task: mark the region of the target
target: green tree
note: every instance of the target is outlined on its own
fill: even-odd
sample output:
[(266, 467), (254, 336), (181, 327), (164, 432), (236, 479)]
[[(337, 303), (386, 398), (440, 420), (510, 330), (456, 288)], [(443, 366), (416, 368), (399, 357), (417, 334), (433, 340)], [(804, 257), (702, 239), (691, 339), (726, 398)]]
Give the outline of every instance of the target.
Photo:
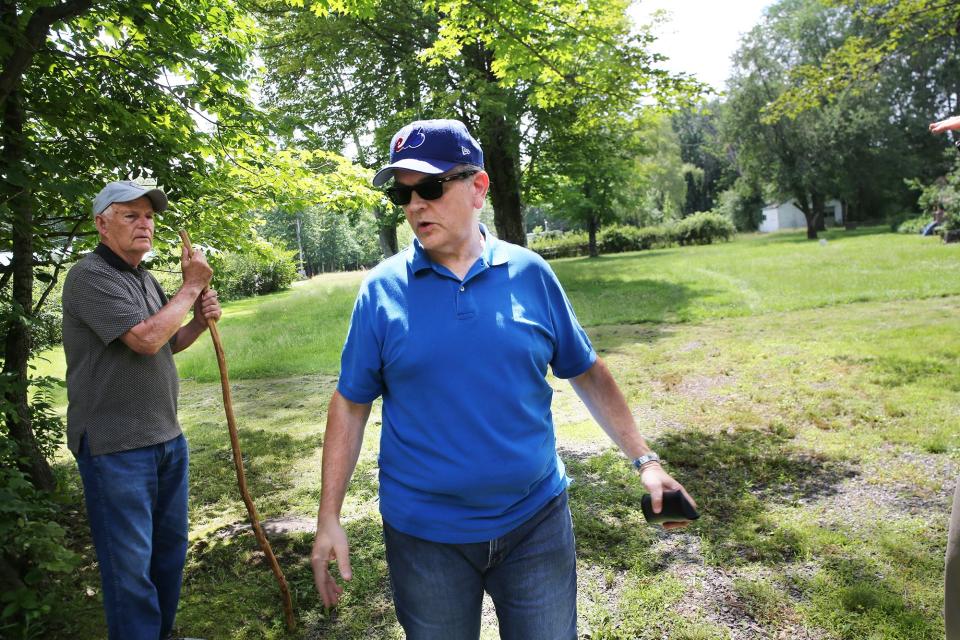
[(640, 225), (657, 224), (678, 218), (684, 213), (683, 208), (691, 183), (700, 184), (706, 177), (702, 167), (683, 161), (681, 141), (671, 125), (671, 119), (667, 114), (654, 112), (643, 120), (639, 133), (638, 147), (635, 155), (634, 170), (637, 175), (635, 183), (641, 185), (641, 197), (634, 222)]
[(262, 231), (265, 236), (280, 242), (289, 249), (298, 251), (301, 261), (300, 266), (306, 276), (333, 271), (355, 270), (361, 267), (372, 267), (384, 257), (376, 239), (378, 222), (369, 210), (356, 210), (347, 214), (318, 207), (310, 207), (291, 213), (277, 208), (263, 214), (265, 222)]
[(531, 176), (531, 200), (535, 203), (544, 203), (554, 208), (560, 216), (578, 226), (583, 226), (588, 232), (590, 258), (598, 256), (597, 234), (601, 226), (616, 219), (628, 191), (624, 186), (635, 178), (634, 157), (630, 149), (637, 136), (627, 127), (619, 128), (614, 124), (608, 127), (591, 127), (587, 129), (565, 126), (554, 128), (544, 139), (545, 148), (536, 166), (537, 175)]
[(825, 3), (848, 14), (856, 26), (835, 42), (815, 61), (805, 61), (791, 69), (791, 87), (765, 109), (768, 119), (787, 115), (793, 117), (804, 111), (814, 109), (848, 94), (869, 93), (877, 83), (892, 75), (897, 76), (899, 83), (895, 100), (903, 107), (905, 102), (924, 107), (932, 103), (938, 106), (936, 113), (956, 113), (960, 95), (960, 4), (938, 0), (831, 0)]
[(718, 204), (721, 192), (729, 188), (736, 177), (735, 169), (726, 154), (720, 138), (719, 125), (719, 115), (720, 105), (718, 101), (702, 103), (693, 107), (677, 111), (671, 118), (671, 123), (678, 139), (681, 160), (687, 165), (696, 169), (685, 171), (686, 193), (682, 208), (683, 215), (701, 211), (709, 211)]
[(882, 216), (885, 206), (902, 206), (908, 196), (902, 182), (922, 159), (903, 134), (889, 84), (878, 84), (868, 93), (840, 95), (817, 110), (800, 111), (793, 117), (775, 116), (766, 109), (792, 88), (792, 70), (805, 65), (814, 65), (860, 27), (854, 15), (844, 7), (829, 7), (815, 0), (784, 0), (769, 8), (763, 21), (746, 36), (735, 58), (736, 65), (729, 86), (729, 98), (723, 108), (722, 126), (724, 137), (735, 153), (738, 168), (750, 181), (765, 185), (768, 198), (792, 198), (806, 215), (808, 238), (815, 238), (822, 227), (824, 203), (829, 196), (843, 199), (849, 219)]
[(281, 107), (296, 114), (290, 131), (315, 132), (319, 143), (348, 142), (360, 149), (369, 140), (378, 146), (366, 151), (366, 159), (380, 164), (388, 139), (403, 122), (422, 117), (456, 117), (468, 123), (483, 146), (492, 183), (491, 197), (498, 236), (521, 245), (525, 243), (521, 198), (523, 179), (521, 158), (537, 156), (539, 136), (535, 113), (575, 104), (580, 118), (605, 110), (630, 111), (643, 95), (675, 93), (684, 83), (655, 68), (659, 58), (648, 53), (649, 34), (631, 35), (625, 0), (605, 0), (590, 3), (540, 0), (440, 0), (388, 2), (369, 0), (331, 14), (328, 5), (293, 8), (274, 4), (264, 10), (271, 39), (263, 49), (271, 71), (268, 84)]
[[(0, 281), (4, 297), (8, 295), (10, 313), (3, 320), (4, 341), (2, 379), (7, 435), (17, 443), (17, 463), (38, 487), (52, 489), (53, 477), (33, 438), (27, 388), (32, 321), (38, 306), (31, 293), (37, 268), (52, 268), (51, 284), (75, 252), (90, 245), (93, 229), (88, 203), (100, 184), (109, 179), (151, 175), (175, 197), (197, 192), (197, 183), (211, 184), (208, 158), (245, 135), (242, 124), (250, 111), (246, 93), (248, 53), (253, 42), (253, 25), (231, 0), (171, 1), (151, 4), (68, 0), (52, 5), (34, 1), (0, 3), (0, 137), (3, 147), (0, 157), (0, 249), (12, 255)], [(228, 215), (218, 222), (218, 228), (227, 235), (240, 219)], [(213, 216), (206, 212), (190, 212), (184, 204), (179, 212), (200, 222)], [(193, 120), (201, 117), (220, 124), (205, 133)]]
[(4, 628), (21, 624), (24, 637), (42, 632), (41, 615), (52, 606), (45, 584), (52, 573), (69, 571), (75, 562), (63, 545), (64, 531), (52, 520), (58, 509), (49, 494), (56, 484), (47, 461), (62, 437), (62, 423), (52, 411), (43, 388), (50, 382), (28, 378), (38, 315), (67, 263), (95, 242), (89, 201), (107, 179), (150, 177), (164, 186), (179, 206), (159, 219), (158, 244), (175, 237), (172, 229), (184, 223), (212, 240), (244, 237), (245, 215), (231, 204), (237, 185), (226, 165), (240, 164), (227, 159), (227, 149), (244, 147), (255, 127), (247, 94), (247, 57), (253, 43), (253, 24), (231, 0), (171, 0), (154, 3), (102, 2), (67, 0), (55, 3), (7, 0), (0, 3), (0, 250), (8, 259), (0, 269), (0, 330), (3, 334), (0, 385), (3, 422), (0, 431), (0, 490), (6, 498), (0, 530), (0, 588)]

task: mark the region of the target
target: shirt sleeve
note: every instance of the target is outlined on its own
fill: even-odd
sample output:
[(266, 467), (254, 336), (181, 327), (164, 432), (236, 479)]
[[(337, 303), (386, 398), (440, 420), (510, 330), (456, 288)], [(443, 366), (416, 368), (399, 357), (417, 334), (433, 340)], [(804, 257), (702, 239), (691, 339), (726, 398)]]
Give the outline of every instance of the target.
[(356, 403), (369, 403), (381, 395), (383, 391), (381, 340), (375, 331), (376, 321), (376, 304), (366, 283), (362, 287), (355, 302), (347, 335), (341, 355), (341, 366), (337, 389), (346, 399)]
[(546, 291), (552, 322), (555, 342), (554, 351), (550, 364), (555, 376), (562, 379), (573, 378), (587, 371), (596, 361), (597, 355), (585, 331), (580, 324), (570, 303), (559, 281), (548, 264), (543, 261), (543, 280)]
[(76, 272), (72, 272), (65, 283), (63, 297), (64, 307), (78, 320), (90, 328), (104, 344), (108, 345), (145, 319), (142, 306), (138, 300), (134, 299), (126, 285), (119, 278), (115, 279), (91, 269), (84, 269)]

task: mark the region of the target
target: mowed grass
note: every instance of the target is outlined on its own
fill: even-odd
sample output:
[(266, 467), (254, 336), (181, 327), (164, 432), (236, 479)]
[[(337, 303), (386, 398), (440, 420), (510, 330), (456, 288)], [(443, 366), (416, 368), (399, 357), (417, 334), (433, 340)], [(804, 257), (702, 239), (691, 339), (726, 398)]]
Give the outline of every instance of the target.
[[(960, 264), (955, 247), (926, 238), (881, 232), (880, 228), (854, 231), (831, 230), (823, 234), (826, 244), (808, 241), (800, 234), (751, 235), (727, 244), (680, 248), (555, 261), (551, 264), (562, 282), (581, 322), (587, 327), (610, 324), (698, 322), (709, 319), (744, 316), (876, 300), (919, 299), (960, 294)], [(220, 326), (232, 379), (250, 379), (319, 373), (336, 375), (350, 313), (363, 273), (329, 274), (296, 285), (292, 291), (227, 304)], [(201, 382), (217, 381), (219, 375), (210, 341), (205, 339), (176, 357), (181, 377)]]
[(875, 300), (917, 299), (935, 296), (960, 294), (960, 264), (954, 247), (926, 238), (887, 233), (880, 227), (849, 232), (834, 229), (821, 234), (821, 242), (808, 242), (802, 234), (748, 235), (732, 243), (610, 255), (599, 259), (579, 258), (553, 261), (553, 266), (584, 325), (647, 322), (689, 322)]
[[(571, 504), (578, 542), (581, 637), (596, 640), (793, 637), (933, 640), (943, 638), (942, 566), (950, 498), (960, 465), (960, 335), (957, 330), (960, 296), (954, 289), (960, 248), (924, 239), (887, 234), (831, 232), (826, 248), (794, 234), (744, 238), (733, 243), (553, 263), (595, 345), (619, 381), (644, 433), (701, 505), (702, 519), (682, 534), (645, 526), (639, 508), (642, 487), (564, 381), (552, 379), (559, 448), (572, 476)], [(198, 352), (209, 340), (176, 357), (182, 373), (181, 418), (191, 444), (191, 544), (178, 623), (179, 634), (209, 638), (401, 638), (390, 600), (376, 498), (379, 407), (375, 406), (342, 515), (352, 544), (354, 577), (339, 608), (326, 612), (315, 595), (308, 561), (319, 486), (326, 402), (335, 385), (340, 344), (321, 348), (319, 337), (301, 342), (306, 355), (273, 347), (288, 336), (329, 333), (342, 341), (360, 274), (302, 284), (288, 294), (227, 305), (222, 325), (250, 488), (263, 519), (284, 525), (270, 537), (291, 586), (300, 623), (297, 633), (285, 632), (276, 586), (250, 531), (237, 491), (217, 382), (212, 353)], [(48, 621), (49, 637), (96, 638), (104, 636), (97, 575), (83, 516), (70, 518), (70, 536), (87, 560), (79, 573), (59, 585), (63, 601)], [(628, 296), (647, 287), (657, 292), (658, 321), (640, 322), (649, 310)], [(66, 458), (58, 471), (79, 501), (78, 481), (72, 463)], [(826, 275), (819, 266), (826, 250), (845, 255)], [(482, 638), (496, 638), (496, 618), (487, 613)], [(750, 260), (779, 265), (777, 271), (743, 268)], [(848, 282), (860, 279), (862, 291), (850, 291)], [(608, 287), (619, 291), (619, 300), (605, 296)]]

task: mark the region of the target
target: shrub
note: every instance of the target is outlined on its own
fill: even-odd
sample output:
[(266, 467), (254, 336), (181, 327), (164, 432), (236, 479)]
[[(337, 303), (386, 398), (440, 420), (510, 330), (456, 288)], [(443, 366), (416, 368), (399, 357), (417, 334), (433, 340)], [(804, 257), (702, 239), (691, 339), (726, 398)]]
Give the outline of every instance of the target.
[(742, 179), (738, 179), (735, 186), (719, 194), (718, 201), (713, 211), (730, 220), (738, 231), (756, 231), (763, 220), (763, 212), (764, 201), (761, 195)]
[(68, 574), (79, 564), (79, 557), (64, 546), (65, 530), (53, 520), (58, 509), (51, 497), (36, 490), (20, 470), (0, 467), (0, 553), (3, 557), (0, 562), (8, 565), (9, 573), (5, 572), (0, 599), (0, 630), (12, 629), (16, 635), (27, 638), (42, 637), (42, 620), (49, 613), (56, 600), (54, 591), (48, 587), (54, 574)]
[[(943, 221), (942, 230), (947, 231), (960, 229), (960, 158), (954, 158), (954, 165), (947, 174), (938, 178), (928, 185), (924, 185), (917, 180), (908, 180), (907, 184), (913, 188), (922, 189), (918, 201), (921, 211), (934, 212), (939, 210), (943, 212)], [(954, 152), (950, 151), (949, 156), (957, 156)]]
[(530, 242), (529, 248), (548, 259), (588, 255), (589, 249), (589, 238), (586, 232), (577, 231), (558, 234), (552, 232), (536, 238)]
[[(57, 600), (50, 584), (58, 575), (71, 572), (79, 563), (78, 556), (65, 547), (65, 530), (55, 521), (58, 511), (56, 497), (37, 490), (17, 467), (16, 461), (19, 454), (13, 440), (5, 429), (3, 420), (0, 424), (0, 566), (0, 635), (6, 637), (43, 638), (43, 620)], [(45, 457), (50, 458), (62, 439), (63, 423), (51, 406), (50, 388), (54, 381), (49, 378), (31, 379), (31, 385), (35, 387), (31, 404), (33, 427), (38, 446)], [(8, 385), (16, 384), (12, 377), (0, 378), (0, 391), (4, 391)], [(5, 401), (0, 400), (4, 415), (13, 409)]]
[[(645, 250), (670, 246), (676, 242), (674, 228), (666, 225), (647, 227), (636, 227), (628, 225), (611, 225), (600, 230), (597, 237), (598, 249), (601, 253), (614, 253)], [(563, 233), (551, 231), (538, 234), (531, 237), (527, 247), (548, 259), (589, 255), (589, 238), (587, 232), (575, 231)]]
[(907, 234), (919, 234), (925, 226), (932, 222), (932, 218), (928, 216), (921, 216), (923, 217), (911, 218), (900, 223), (896, 230), (898, 233)]
[(709, 212), (699, 212), (681, 220), (675, 227), (677, 241), (682, 245), (695, 245), (710, 244), (715, 240), (729, 240), (736, 234), (736, 230), (732, 222), (727, 218), (717, 213)]
[(214, 286), (217, 290), (219, 298), (224, 301), (279, 291), (288, 288), (297, 276), (297, 270), (293, 257), (296, 252), (280, 249), (267, 242), (260, 242), (252, 251), (244, 253), (224, 253), (221, 259), (221, 266), (215, 275)]
[(669, 246), (675, 242), (672, 229), (667, 226), (643, 227), (636, 227), (625, 225), (614, 225), (601, 230), (598, 241), (602, 252), (607, 253), (613, 253), (629, 251), (637, 251)]

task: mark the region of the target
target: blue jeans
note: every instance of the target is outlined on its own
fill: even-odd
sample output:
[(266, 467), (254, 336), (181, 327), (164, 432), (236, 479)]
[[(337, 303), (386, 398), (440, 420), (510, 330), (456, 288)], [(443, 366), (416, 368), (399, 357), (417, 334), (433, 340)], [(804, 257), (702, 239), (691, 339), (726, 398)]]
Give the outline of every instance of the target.
[(447, 544), (428, 541), (402, 533), (384, 523), (386, 553), (397, 616), (409, 640), (476, 640), (480, 633), (483, 592), (489, 593), (495, 605), (501, 638), (505, 640), (576, 640), (576, 558), (571, 518), (565, 490), (523, 524), (500, 538), (481, 543)]
[(94, 456), (90, 454), (86, 436), (82, 438), (77, 463), (83, 483), (88, 516), (101, 574), (103, 600), (110, 640), (163, 640), (171, 632), (176, 614), (187, 547), (188, 447), (184, 435), (160, 444), (121, 452)]

